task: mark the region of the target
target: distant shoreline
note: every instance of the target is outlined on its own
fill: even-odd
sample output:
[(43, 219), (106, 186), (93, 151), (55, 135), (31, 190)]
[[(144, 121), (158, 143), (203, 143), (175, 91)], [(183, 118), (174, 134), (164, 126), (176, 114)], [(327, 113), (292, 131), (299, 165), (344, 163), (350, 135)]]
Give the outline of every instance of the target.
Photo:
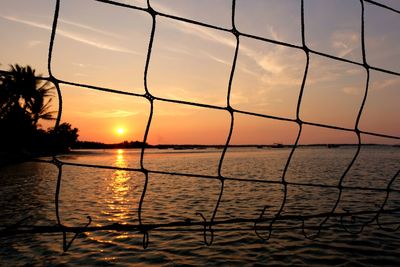
[[(144, 144), (140, 142), (123, 143), (113, 144), (108, 144), (93, 142), (79, 142), (81, 143), (71, 148), (75, 150), (78, 149), (139, 149), (143, 148), (168, 149), (180, 150), (201, 149), (212, 148), (221, 149), (225, 147), (225, 145), (217, 145), (213, 144), (211, 145), (189, 144), (160, 144), (156, 145)], [(292, 148), (295, 144), (283, 144), (277, 143), (275, 144), (240, 144), (228, 145), (228, 147), (237, 148), (270, 148), (274, 149), (285, 148)], [(357, 147), (359, 144), (301, 144), (296, 147), (325, 147), (329, 148), (348, 147)], [(362, 144), (362, 146), (379, 146), (396, 147), (400, 147), (400, 144), (378, 144), (373, 143), (369, 144)]]
[[(107, 144), (97, 143), (101, 146), (94, 146), (93, 143), (90, 147), (78, 146), (74, 146), (68, 151), (64, 151), (56, 154), (48, 152), (29, 152), (25, 151), (5, 152), (0, 151), (0, 168), (15, 164), (21, 163), (33, 160), (33, 159), (43, 157), (49, 157), (62, 154), (73, 154), (80, 150), (86, 149), (95, 150), (129, 149), (140, 149), (144, 146), (137, 143), (135, 146), (127, 146), (123, 144)], [(172, 144), (150, 145), (146, 144), (145, 148), (149, 148), (161, 150), (199, 150), (212, 148), (219, 149), (223, 149), (226, 145), (196, 145), (188, 144), (180, 145)], [(248, 144), (246, 145), (229, 145), (228, 148), (241, 148), (274, 149), (278, 150), (284, 148), (291, 148), (295, 145), (276, 144), (260, 145)], [(357, 144), (302, 144), (296, 146), (300, 148), (317, 147), (333, 149), (343, 147), (357, 147)], [(375, 147), (400, 147), (400, 144), (362, 144), (362, 146)]]

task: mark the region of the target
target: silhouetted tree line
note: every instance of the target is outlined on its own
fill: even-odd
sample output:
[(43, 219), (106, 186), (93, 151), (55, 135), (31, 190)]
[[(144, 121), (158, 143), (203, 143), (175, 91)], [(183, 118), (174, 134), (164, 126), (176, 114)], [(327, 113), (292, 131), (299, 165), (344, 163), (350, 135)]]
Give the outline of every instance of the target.
[(45, 130), (40, 128), (39, 120), (54, 120), (54, 111), (50, 111), (52, 99), (55, 92), (54, 88), (50, 82), (40, 79), (41, 75), (35, 75), (35, 70), (29, 66), (23, 67), (17, 64), (10, 66), (10, 71), (0, 73), (0, 152), (17, 154), (22, 153), (35, 155), (51, 152), (62, 152), (66, 151), (77, 141), (78, 135), (78, 128), (72, 128), (69, 123), (60, 124), (57, 129), (51, 128)]

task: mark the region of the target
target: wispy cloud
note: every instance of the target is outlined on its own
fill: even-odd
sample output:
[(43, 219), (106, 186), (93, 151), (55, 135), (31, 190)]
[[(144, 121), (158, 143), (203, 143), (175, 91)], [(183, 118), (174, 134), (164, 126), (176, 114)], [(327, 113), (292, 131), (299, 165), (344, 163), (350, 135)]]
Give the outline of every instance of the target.
[(57, 34), (75, 41), (79, 42), (98, 48), (111, 51), (124, 53), (137, 55), (140, 53), (135, 52), (135, 51), (118, 46), (109, 44), (87, 39), (83, 37), (78, 36), (72, 33), (67, 32), (59, 30), (57, 30)]
[(371, 86), (372, 90), (382, 90), (386, 89), (399, 87), (400, 83), (400, 79), (398, 78), (393, 78), (389, 79), (381, 80), (373, 82)]
[[(85, 37), (80, 36), (75, 33), (70, 32), (57, 29), (57, 35), (59, 35), (72, 40), (88, 45), (101, 49), (117, 52), (137, 55), (138, 53), (132, 50), (124, 48), (119, 46), (97, 41), (98, 40), (91, 40)], [(51, 27), (48, 25), (33, 21), (26, 20), (15, 17), (9, 16), (0, 16), (7, 20), (27, 25), (33, 27), (42, 29), (50, 31)]]
[(151, 2), (151, 7), (160, 12), (166, 13), (169, 14), (174, 14), (174, 15), (182, 17), (182, 14), (181, 14), (174, 9), (171, 8), (157, 2)]
[(74, 76), (81, 77), (86, 77), (89, 75), (82, 73), (74, 73)]
[(275, 30), (273, 26), (269, 26), (268, 29), (270, 34), (272, 38), (272, 39), (277, 40), (281, 40), (280, 36), (279, 35)]
[(32, 40), (28, 42), (28, 46), (30, 47), (34, 47), (43, 43), (44, 42), (36, 40)]
[(70, 25), (78, 28), (90, 31), (94, 33), (98, 33), (103, 35), (112, 37), (122, 39), (122, 36), (106, 31), (101, 30), (94, 27), (89, 26), (84, 24), (74, 22), (69, 20), (63, 19), (58, 19), (58, 21), (64, 24)]
[(332, 34), (331, 39), (332, 46), (334, 50), (336, 50), (337, 53), (339, 57), (345, 57), (349, 56), (353, 59), (357, 59), (357, 57), (360, 53), (360, 46), (361, 44), (359, 34), (354, 32), (346, 31), (337, 31)]
[(78, 62), (72, 62), (71, 64), (77, 67), (82, 68), (89, 68), (95, 70), (103, 71), (107, 70), (107, 68), (103, 66), (92, 64), (85, 63), (85, 64)]
[(51, 27), (45, 24), (44, 24), (37, 22), (30, 21), (21, 19), (11, 16), (1, 16), (2, 18), (10, 21), (17, 22), (27, 25), (32, 26), (38, 28), (49, 30), (51, 30)]
[(188, 50), (182, 47), (177, 48), (175, 47), (166, 46), (162, 46), (158, 49), (165, 51), (176, 54), (191, 55), (193, 54)]
[(251, 68), (250, 68), (246, 66), (238, 66), (238, 69), (243, 72), (250, 75), (257, 77), (259, 77), (259, 73)]
[(214, 42), (232, 47), (236, 47), (236, 41), (233, 35), (230, 36), (229, 34), (217, 30), (211, 29), (205, 27), (183, 22), (173, 20), (169, 20), (169, 25), (175, 29), (180, 31), (186, 34), (189, 34), (195, 36), (204, 40)]
[(100, 118), (104, 119), (111, 118), (123, 118), (133, 116), (138, 114), (138, 112), (132, 112), (124, 110), (113, 109), (111, 110), (94, 111), (90, 112), (86, 111), (84, 112), (76, 112), (79, 116), (95, 118)]
[(347, 87), (343, 87), (342, 90), (345, 94), (357, 96), (361, 94), (363, 89), (358, 87), (350, 86), (345, 86)]
[[(174, 21), (170, 21), (170, 25), (175, 29), (180, 31), (186, 34), (189, 34), (204, 40), (220, 44), (232, 48), (236, 47), (236, 41), (233, 35), (230, 36), (229, 34), (219, 31), (196, 25)], [(274, 59), (277, 53), (283, 54), (281, 47), (276, 47), (272, 53), (264, 54), (262, 55), (257, 51), (241, 43), (240, 46), (240, 52), (252, 60), (260, 67), (265, 71), (275, 73), (280, 72), (284, 69), (286, 64), (282, 64), (282, 62), (278, 62)], [(221, 59), (207, 55), (211, 58), (216, 61), (227, 65), (232, 64), (227, 62), (219, 60)], [(272, 27), (270, 30), (273, 31)]]
[(203, 51), (202, 50), (202, 54), (207, 57), (217, 62), (225, 65), (230, 66), (232, 65), (232, 62), (227, 62), (227, 61), (213, 55), (207, 52)]

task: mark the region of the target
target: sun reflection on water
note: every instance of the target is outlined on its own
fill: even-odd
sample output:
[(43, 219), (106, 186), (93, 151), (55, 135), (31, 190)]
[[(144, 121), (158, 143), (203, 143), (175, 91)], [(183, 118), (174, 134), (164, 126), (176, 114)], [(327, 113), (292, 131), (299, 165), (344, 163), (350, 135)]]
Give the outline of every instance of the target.
[[(111, 223), (115, 223), (126, 224), (134, 217), (133, 213), (135, 212), (134, 201), (134, 190), (136, 186), (132, 181), (133, 175), (131, 172), (121, 169), (115, 169), (106, 176), (104, 187), (104, 197), (101, 201), (102, 205), (101, 214), (102, 219), (99, 225), (107, 225)], [(129, 233), (125, 232), (107, 231), (107, 233), (88, 233), (87, 238), (101, 244), (120, 244), (121, 241), (129, 237)], [(128, 168), (129, 154), (125, 156), (125, 151), (122, 149), (117, 149), (112, 155), (112, 160), (117, 168)]]
[[(108, 212), (111, 217), (107, 220), (115, 222), (121, 222), (125, 219), (129, 217), (129, 199), (128, 195), (130, 190), (130, 186), (129, 182), (131, 178), (130, 173), (124, 170), (118, 169), (113, 172), (108, 189), (111, 193), (111, 197), (108, 202), (108, 206), (109, 210)], [(118, 149), (116, 152), (115, 162), (115, 166), (121, 168), (125, 168), (128, 166), (124, 154), (124, 150)]]

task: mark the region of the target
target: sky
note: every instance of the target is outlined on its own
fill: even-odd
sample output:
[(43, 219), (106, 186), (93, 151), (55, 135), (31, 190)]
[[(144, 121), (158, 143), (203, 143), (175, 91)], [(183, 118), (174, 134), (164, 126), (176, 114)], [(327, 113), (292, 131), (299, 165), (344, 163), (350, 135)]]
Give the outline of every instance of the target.
[[(52, 75), (61, 80), (109, 88), (126, 92), (144, 94), (144, 70), (153, 18), (148, 13), (89, 0), (62, 0), (51, 63)], [(229, 78), (235, 50), (236, 40), (233, 34), (164, 17), (157, 15), (154, 41), (147, 78), (149, 91), (155, 96), (170, 99), (226, 107)], [(239, 52), (230, 97), (230, 104), (237, 110), (288, 119), (295, 119), (301, 84), (306, 63), (306, 56), (303, 50), (240, 36)], [(79, 140), (112, 143), (127, 140), (143, 140), (151, 105), (146, 98), (97, 91), (81, 87), (62, 84), (62, 121), (79, 128)], [(357, 117), (364, 94), (367, 74), (363, 67), (334, 60), (312, 53), (299, 114), (302, 121), (354, 129)], [(49, 41), (55, 5), (55, 0), (1, 0), (0, 5), (0, 69), (7, 70), (10, 64), (30, 65), (44, 76), (48, 76), (47, 63)], [(359, 0), (305, 0), (305, 43), (313, 50), (362, 63), (361, 39), (361, 6)], [(205, 108), (156, 100), (148, 140), (152, 144), (224, 144), (229, 133), (230, 115), (226, 110)], [(291, 44), (301, 46), (300, 0), (236, 0), (235, 25), (240, 32)], [(358, 128), (365, 131), (400, 137), (400, 77), (371, 69), (368, 95)], [(400, 14), (365, 3), (365, 42), (367, 63), (372, 66), (400, 73)], [(236, 113), (231, 144), (251, 144), (294, 143), (300, 126), (293, 122)], [(151, 5), (156, 11), (231, 29), (231, 0), (151, 0)], [(301, 144), (324, 143), (357, 143), (356, 133), (305, 125), (300, 140)], [(398, 140), (361, 135), (364, 143), (399, 143)], [(146, 8), (146, 0), (116, 1)], [(379, 0), (385, 4), (400, 10), (400, 0)], [(41, 122), (43, 128), (50, 127), (53, 122)], [(56, 98), (52, 109), (58, 111)]]

